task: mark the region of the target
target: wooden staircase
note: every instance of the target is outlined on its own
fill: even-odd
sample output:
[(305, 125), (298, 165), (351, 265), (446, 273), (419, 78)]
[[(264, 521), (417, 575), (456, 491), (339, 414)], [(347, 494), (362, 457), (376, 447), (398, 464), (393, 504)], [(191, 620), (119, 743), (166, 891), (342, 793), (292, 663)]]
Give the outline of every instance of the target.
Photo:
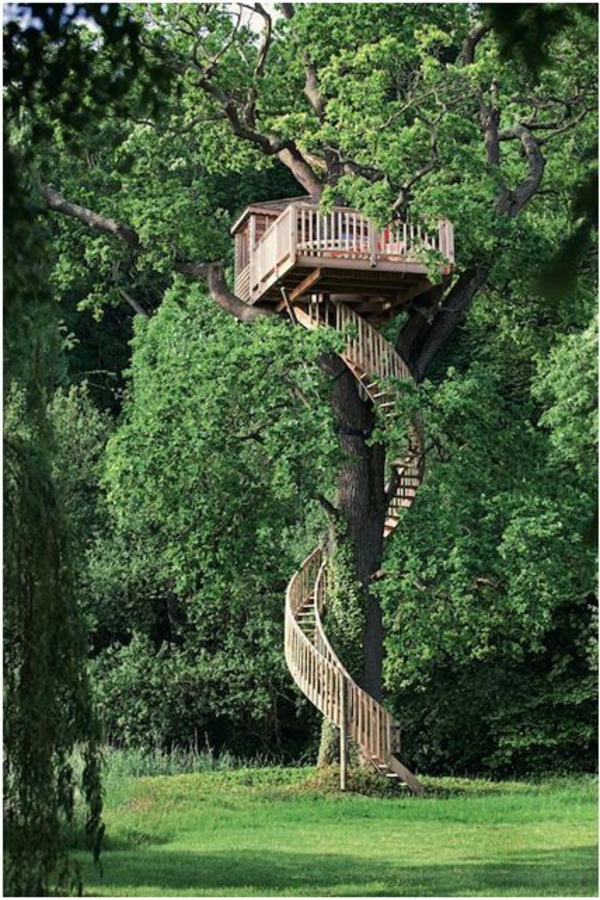
[[(285, 618), (285, 652), (287, 665), (296, 683), (307, 697), (332, 723), (356, 742), (365, 758), (381, 775), (394, 782), (403, 783), (417, 795), (424, 791), (418, 780), (397, 758), (400, 748), (400, 724), (352, 679), (330, 645), (324, 630), (321, 617), (327, 600), (328, 563), (322, 548), (317, 547), (294, 574), (287, 588)], [(341, 356), (358, 381), (361, 395), (370, 398), (385, 420), (394, 414), (395, 398), (394, 381), (410, 381), (411, 376), (407, 366), (389, 342), (348, 306), (320, 295), (312, 295), (293, 310), (297, 320), (307, 328), (327, 326), (354, 333)], [(417, 422), (408, 423), (408, 448), (405, 456), (392, 462), (392, 477), (396, 486), (388, 507), (383, 534), (388, 537), (398, 525), (401, 510), (411, 507), (423, 476), (423, 453), (422, 430)]]

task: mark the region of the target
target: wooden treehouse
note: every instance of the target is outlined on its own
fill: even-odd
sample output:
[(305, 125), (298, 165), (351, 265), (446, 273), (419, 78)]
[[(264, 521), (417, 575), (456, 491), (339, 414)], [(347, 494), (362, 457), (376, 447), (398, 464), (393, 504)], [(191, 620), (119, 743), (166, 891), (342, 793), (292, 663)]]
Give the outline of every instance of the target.
[(336, 207), (324, 214), (311, 199), (301, 197), (252, 204), (243, 213), (231, 229), (235, 239), (235, 293), (248, 304), (270, 304), (284, 308), (283, 290), (292, 304), (314, 293), (325, 296), (340, 295), (361, 315), (379, 320), (397, 310), (430, 286), (424, 255), (426, 251), (438, 251), (443, 258), (442, 273), (447, 274), (452, 270), (454, 261), (453, 226), (447, 219), (439, 219), (434, 229), (427, 229), (411, 221), (401, 222), (379, 230), (371, 220), (349, 207)]
[[(235, 292), (247, 304), (271, 305), (309, 328), (331, 326), (348, 333), (348, 344), (340, 355), (359, 384), (361, 395), (372, 402), (384, 425), (395, 415), (396, 395), (401, 383), (412, 379), (406, 362), (375, 327), (430, 286), (425, 251), (437, 251), (441, 275), (451, 273), (454, 265), (453, 226), (447, 219), (439, 219), (434, 230), (406, 221), (381, 229), (355, 210), (339, 206), (324, 214), (310, 199), (301, 197), (253, 204), (246, 209), (231, 230), (235, 238)], [(352, 679), (327, 638), (322, 618), (330, 584), (329, 561), (318, 546), (294, 573), (287, 588), (285, 614), (285, 656), (290, 673), (303, 693), (340, 731), (340, 766), (342, 789), (345, 785), (347, 739), (352, 737), (369, 763), (385, 778), (404, 784), (416, 794), (424, 790), (416, 777), (398, 758), (401, 748), (400, 723)], [(424, 474), (423, 428), (419, 419), (406, 423), (406, 449), (400, 457), (390, 460), (391, 475), (383, 536), (391, 536), (405, 512), (413, 505)]]

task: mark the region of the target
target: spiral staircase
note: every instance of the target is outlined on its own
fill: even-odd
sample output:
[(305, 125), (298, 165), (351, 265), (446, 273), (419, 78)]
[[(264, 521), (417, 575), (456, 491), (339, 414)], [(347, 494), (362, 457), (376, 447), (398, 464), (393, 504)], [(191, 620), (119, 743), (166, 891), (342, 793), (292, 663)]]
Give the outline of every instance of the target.
[[(288, 667), (297, 685), (322, 714), (358, 745), (363, 756), (383, 776), (392, 781), (405, 784), (415, 795), (424, 792), (417, 778), (398, 759), (400, 748), (400, 725), (388, 711), (357, 685), (346, 670), (328, 641), (321, 618), (327, 601), (329, 575), (327, 559), (322, 548), (317, 546), (293, 575), (287, 589), (285, 616), (285, 654)], [(374, 328), (343, 302), (333, 302), (327, 295), (313, 294), (301, 299), (293, 309), (293, 316), (306, 328), (333, 327), (351, 336), (341, 356), (358, 382), (361, 395), (371, 400), (384, 421), (392, 415), (395, 404), (395, 382), (411, 381), (409, 369), (390, 343)], [(388, 506), (383, 534), (388, 537), (398, 525), (401, 510), (411, 507), (423, 475), (423, 452), (421, 427), (414, 422), (407, 425), (407, 451), (405, 456), (392, 461), (394, 491)]]

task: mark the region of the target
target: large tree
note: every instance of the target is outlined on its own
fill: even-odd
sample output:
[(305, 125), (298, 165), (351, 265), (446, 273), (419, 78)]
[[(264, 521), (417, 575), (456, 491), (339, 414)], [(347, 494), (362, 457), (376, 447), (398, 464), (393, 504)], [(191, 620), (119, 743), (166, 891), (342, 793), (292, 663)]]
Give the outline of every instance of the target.
[[(565, 210), (572, 195), (587, 176), (593, 135), (595, 24), (587, 11), (571, 6), (551, 42), (552, 65), (535, 74), (502, 56), (485, 8), (464, 5), (280, 4), (277, 14), (257, 3), (252, 7), (223, 4), (140, 6), (136, 11), (141, 29), (141, 63), (170, 74), (157, 115), (145, 113), (143, 92), (133, 89), (128, 122), (102, 122), (102, 129), (114, 128), (112, 146), (97, 149), (103, 164), (84, 154), (57, 168), (56, 142), (74, 142), (77, 135), (46, 112), (56, 143), (40, 161), (41, 194), (49, 209), (85, 226), (102, 239), (87, 244), (89, 259), (118, 280), (118, 289), (132, 296), (123, 277), (137, 289), (142, 282), (176, 273), (205, 283), (216, 305), (248, 325), (268, 311), (244, 304), (227, 286), (228, 240), (216, 202), (201, 201), (196, 186), (206, 173), (283, 165), (303, 191), (324, 203), (341, 198), (382, 222), (404, 215), (409, 206), (423, 216), (446, 215), (455, 222), (457, 238), (456, 275), (436, 285), (409, 308), (397, 323), (395, 343), (419, 383), (430, 373), (434, 360), (450, 358), (457, 333), (480, 291), (494, 289), (500, 315), (502, 294), (519, 284), (524, 294), (565, 235), (552, 229), (552, 206)], [(333, 514), (344, 523), (366, 609), (364, 687), (377, 698), (382, 694), (382, 613), (372, 579), (381, 568), (385, 505), (385, 448), (369, 440), (375, 423), (373, 408), (359, 397), (354, 379), (337, 357), (325, 356), (320, 363), (331, 379), (330, 401), (344, 452)], [(108, 65), (98, 49), (98, 71)]]

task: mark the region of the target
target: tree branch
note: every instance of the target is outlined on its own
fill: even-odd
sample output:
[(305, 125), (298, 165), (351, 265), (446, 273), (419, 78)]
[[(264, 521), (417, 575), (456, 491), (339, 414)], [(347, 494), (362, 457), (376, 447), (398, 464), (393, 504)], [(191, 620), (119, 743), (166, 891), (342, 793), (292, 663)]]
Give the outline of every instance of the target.
[[(217, 69), (217, 63), (224, 51), (222, 47), (214, 57), (203, 63), (197, 56), (202, 43), (199, 36), (192, 51), (193, 64), (198, 72), (196, 85), (217, 103), (228, 120), (231, 131), (235, 136), (252, 144), (267, 156), (277, 156), (280, 160), (292, 173), (298, 182), (311, 196), (320, 197), (323, 187), (314, 170), (292, 139), (281, 139), (275, 134), (264, 134), (256, 128), (256, 114), (257, 90), (255, 85), (249, 89), (245, 103), (236, 100), (233, 95), (215, 83), (214, 79)], [(271, 16), (260, 3), (254, 3), (254, 10), (263, 17), (264, 25), (257, 61), (254, 71), (255, 80), (263, 77), (272, 36), (272, 25)], [(237, 25), (226, 45), (227, 50), (231, 45), (237, 32)]]
[(498, 140), (519, 139), (528, 162), (528, 172), (517, 188), (510, 192), (507, 202), (502, 205), (501, 211), (506, 211), (511, 218), (515, 217), (531, 199), (537, 191), (541, 183), (545, 167), (545, 160), (538, 143), (529, 129), (522, 125), (518, 124), (498, 134)]
[(329, 517), (335, 522), (339, 521), (340, 512), (322, 493), (315, 494), (316, 498), (323, 508)]
[(279, 3), (278, 6), (283, 16), (289, 21), (294, 17), (295, 13), (295, 8), (293, 3)]
[[(316, 70), (310, 59), (308, 52), (305, 50), (302, 55), (305, 69), (306, 81), (304, 89), (304, 93), (311, 105), (320, 120), (324, 119), (324, 103), (320, 92)], [(291, 21), (294, 17), (296, 13), (295, 7), (293, 3), (280, 3), (279, 7), (285, 19)]]
[(235, 295), (227, 286), (223, 272), (223, 265), (219, 263), (207, 263), (206, 283), (212, 299), (226, 312), (243, 322), (251, 322), (264, 315), (274, 315), (273, 310), (259, 306), (250, 306)]
[[(475, 91), (479, 109), (479, 114), (488, 165), (495, 168), (499, 176), (500, 187), (495, 200), (496, 212), (515, 218), (540, 190), (546, 162), (541, 147), (555, 136), (575, 127), (591, 109), (587, 106), (566, 120), (555, 114), (553, 122), (542, 122), (537, 119), (537, 109), (564, 107), (565, 115), (576, 112), (572, 107), (585, 102), (586, 92), (580, 92), (567, 100), (552, 98), (512, 98), (512, 102), (526, 102), (535, 109), (529, 120), (521, 122), (508, 129), (500, 130), (500, 113), (497, 100), (498, 86), (495, 80), (490, 86), (489, 99), (485, 96), (482, 88), (478, 86)], [(486, 282), (490, 269), (490, 261), (483, 260), (480, 265), (462, 273), (441, 304), (435, 318), (429, 323), (414, 310), (398, 336), (396, 345), (399, 353), (409, 365), (416, 380), (421, 381), (432, 359), (441, 346), (464, 320), (476, 293)], [(518, 140), (527, 161), (527, 174), (512, 191), (502, 176), (500, 147), (502, 141)], [(480, 22), (471, 30), (464, 43), (458, 59), (466, 66), (474, 63), (478, 44), (491, 28)], [(429, 292), (436, 306), (440, 301), (445, 287), (441, 285)], [(432, 164), (429, 160), (416, 175), (427, 172)], [(403, 200), (402, 191), (397, 200)]]
[(418, 384), (422, 380), (431, 361), (439, 349), (448, 339), (458, 326), (463, 323), (476, 293), (483, 285), (487, 279), (489, 272), (489, 268), (486, 264), (476, 268), (467, 270), (461, 274), (445, 299), (431, 325), (421, 326), (421, 345), (411, 365), (414, 377)]
[[(271, 43), (272, 33), (272, 21), (271, 17), (262, 4), (258, 2), (254, 4), (254, 9), (263, 17), (263, 29), (261, 43), (258, 53), (257, 62), (254, 71), (254, 77), (255, 81), (262, 77)], [(255, 83), (249, 89), (246, 103), (243, 111), (244, 119), (249, 126), (254, 127), (256, 123), (256, 105), (258, 94)]]
[(499, 136), (498, 132), (500, 119), (500, 114), (496, 104), (496, 99), (498, 91), (498, 85), (496, 81), (493, 81), (491, 87), (492, 102), (489, 104), (484, 103), (482, 92), (478, 91), (478, 96), (480, 111), (480, 120), (484, 135), (484, 144), (486, 152), (486, 156), (488, 164), (494, 166), (499, 166), (500, 162), (500, 157)]
[[(585, 116), (594, 109), (590, 106), (586, 106), (575, 117), (561, 121), (548, 122), (538, 121), (521, 121), (520, 126), (527, 128), (530, 132), (537, 131), (547, 131), (548, 133), (536, 138), (538, 146), (541, 146), (554, 137), (567, 131), (574, 127), (585, 118)], [(518, 136), (512, 128), (499, 134), (499, 140), (509, 140)]]
[[(264, 134), (256, 126), (256, 103), (258, 98), (256, 84), (249, 88), (244, 102), (216, 83), (215, 78), (223, 55), (234, 45), (239, 29), (242, 8), (249, 8), (263, 16), (264, 26), (254, 71), (255, 81), (263, 77), (272, 38), (272, 20), (270, 14), (258, 1), (252, 8), (242, 3), (238, 4), (240, 13), (231, 33), (222, 46), (210, 57), (204, 52), (202, 44), (205, 33), (184, 15), (179, 15), (175, 24), (180, 32), (193, 40), (191, 59), (185, 60), (180, 58), (170, 62), (171, 67), (180, 75), (185, 75), (191, 68), (197, 71), (196, 86), (215, 102), (223, 113), (234, 136), (251, 143), (267, 156), (276, 156), (292, 173), (300, 185), (312, 196), (317, 199), (322, 195), (323, 186), (316, 173), (293, 140), (281, 138), (274, 134)], [(142, 45), (159, 57), (161, 64), (165, 63), (164, 54), (150, 42), (141, 40)]]
[[(190, 261), (175, 260), (172, 264), (173, 271), (206, 283), (211, 297), (219, 307), (239, 320), (245, 322), (253, 321), (259, 316), (272, 313), (268, 309), (258, 306), (249, 306), (228, 289), (224, 278), (222, 262)], [(87, 208), (71, 202), (67, 200), (51, 187), (44, 185), (40, 188), (41, 195), (51, 210), (58, 212), (84, 224), (92, 230), (116, 238), (122, 243), (138, 251), (143, 251), (138, 233), (130, 227), (112, 218), (100, 215)]]
[(271, 156), (277, 156), (280, 160), (292, 173), (301, 186), (312, 196), (318, 198), (322, 194), (323, 186), (312, 168), (292, 140), (284, 140), (274, 135), (266, 135), (242, 121), (238, 107), (234, 99), (210, 80), (203, 72), (197, 79), (197, 86), (214, 99), (221, 107), (229, 122), (232, 133), (237, 137), (257, 146), (264, 155)]
[(131, 307), (135, 313), (142, 316), (146, 318), (150, 318), (150, 316), (146, 309), (130, 294), (122, 288), (117, 289), (121, 296)]
[(68, 201), (52, 188), (46, 185), (41, 185), (40, 193), (50, 209), (76, 219), (94, 230), (116, 238), (132, 248), (139, 248), (139, 237), (134, 230), (112, 218), (99, 215), (84, 207)]
[(479, 21), (469, 33), (464, 41), (463, 46), (459, 55), (459, 59), (464, 65), (468, 65), (474, 63), (476, 49), (479, 43), (485, 35), (491, 31), (491, 26)]

